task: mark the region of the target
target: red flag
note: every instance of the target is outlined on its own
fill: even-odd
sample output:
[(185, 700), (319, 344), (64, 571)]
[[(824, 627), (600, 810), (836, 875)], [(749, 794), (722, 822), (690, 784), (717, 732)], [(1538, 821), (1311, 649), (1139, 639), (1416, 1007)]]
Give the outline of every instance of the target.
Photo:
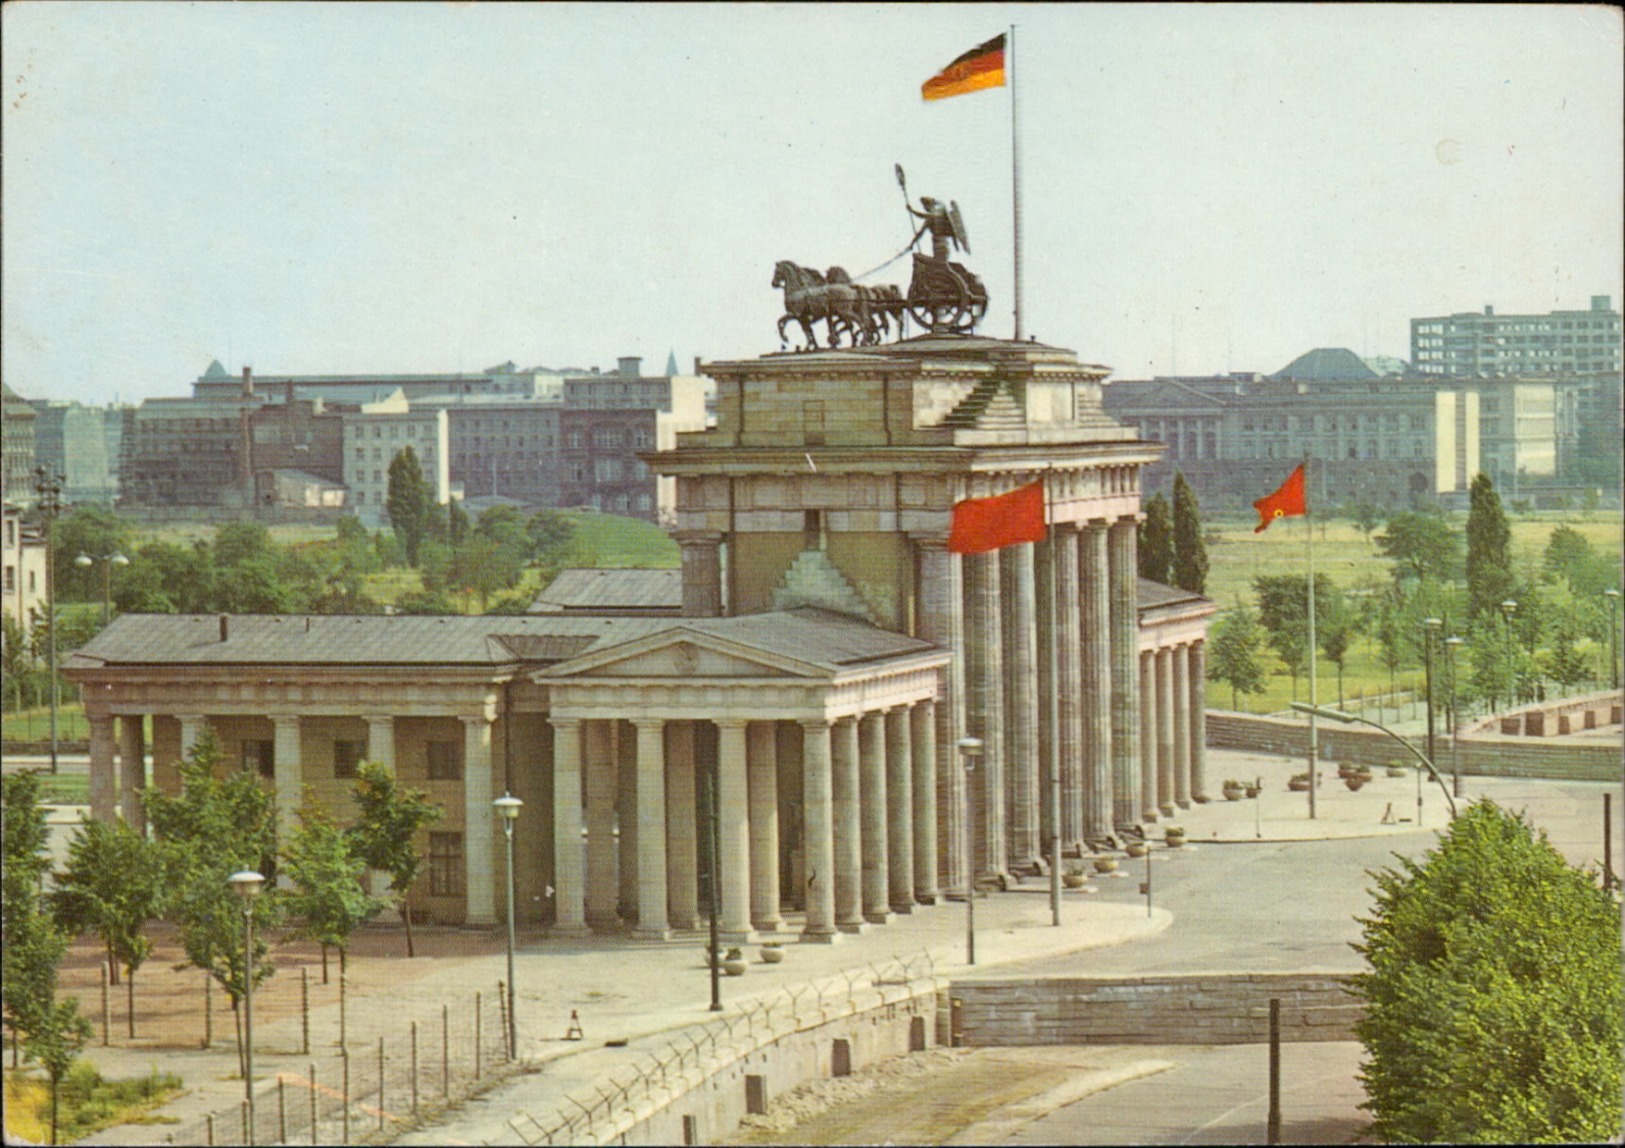
[(1042, 541), (1046, 536), (1043, 482), (1036, 482), (996, 496), (958, 501), (952, 508), (948, 551), (960, 554), (983, 553), (1019, 543)]
[(1300, 463), (1278, 489), (1268, 496), (1253, 503), (1260, 515), (1260, 523), (1255, 529), (1255, 533), (1263, 531), (1276, 519), (1288, 516), (1301, 516), (1307, 513), (1305, 485), (1305, 465)]
[(998, 86), (1005, 86), (1005, 35), (1001, 34), (961, 55), (921, 86), (922, 98), (928, 101), (941, 99)]

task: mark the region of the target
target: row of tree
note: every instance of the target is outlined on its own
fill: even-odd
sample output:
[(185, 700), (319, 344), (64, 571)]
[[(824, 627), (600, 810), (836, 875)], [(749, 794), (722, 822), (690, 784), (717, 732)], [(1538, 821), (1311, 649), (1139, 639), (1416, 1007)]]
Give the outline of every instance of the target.
[(1138, 535), (1138, 572), (1140, 577), (1200, 594), (1205, 593), (1209, 564), (1203, 535), (1198, 502), (1182, 471), (1176, 471), (1171, 508), (1168, 499), (1159, 492), (1146, 501)]

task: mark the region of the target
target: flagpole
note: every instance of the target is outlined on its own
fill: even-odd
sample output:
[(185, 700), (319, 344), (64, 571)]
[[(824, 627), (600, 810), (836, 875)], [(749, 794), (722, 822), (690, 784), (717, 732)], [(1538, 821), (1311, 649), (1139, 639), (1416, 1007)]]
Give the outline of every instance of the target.
[(1316, 616), (1313, 555), (1313, 528), (1311, 506), (1308, 496), (1310, 455), (1306, 452), (1304, 458), (1305, 519), (1307, 564), (1307, 615), (1309, 694), (1310, 705), (1308, 739), (1309, 771), (1309, 818), (1316, 819), (1316, 802), (1318, 743), (1316, 717), (1313, 709), (1318, 705), (1317, 688), (1317, 661)]
[(1023, 301), (1022, 284), (1021, 192), (1019, 152), (1018, 111), (1015, 59), (1015, 27), (1012, 23), (1009, 32), (1007, 57), (1010, 91), (1013, 225), (1014, 315), (1014, 340), (1018, 342), (1023, 339), (1022, 305)]

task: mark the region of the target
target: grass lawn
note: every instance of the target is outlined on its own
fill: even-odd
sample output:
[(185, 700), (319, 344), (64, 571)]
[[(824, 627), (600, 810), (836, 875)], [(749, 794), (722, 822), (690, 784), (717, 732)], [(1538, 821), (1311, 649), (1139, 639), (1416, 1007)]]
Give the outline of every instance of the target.
[[(70, 1144), (103, 1128), (125, 1123), (179, 1123), (175, 1118), (143, 1116), (184, 1089), (182, 1080), (173, 1074), (154, 1071), (147, 1076), (124, 1080), (105, 1080), (90, 1064), (80, 1061), (67, 1071), (58, 1088), (58, 1143)], [(50, 1085), (38, 1068), (16, 1073), (8, 1068), (5, 1073), (4, 1092), (6, 1142), (51, 1143)]]
[(576, 544), (582, 565), (617, 568), (677, 568), (680, 564), (680, 550), (669, 535), (657, 525), (638, 519), (589, 511), (577, 511), (570, 514), (576, 528)]
[[(6, 741), (48, 741), (50, 736), (49, 707), (43, 706), (7, 714), (0, 721), (0, 734)], [(74, 740), (81, 741), (88, 739), (88, 729), (81, 704), (64, 702), (58, 706), (58, 741)]]

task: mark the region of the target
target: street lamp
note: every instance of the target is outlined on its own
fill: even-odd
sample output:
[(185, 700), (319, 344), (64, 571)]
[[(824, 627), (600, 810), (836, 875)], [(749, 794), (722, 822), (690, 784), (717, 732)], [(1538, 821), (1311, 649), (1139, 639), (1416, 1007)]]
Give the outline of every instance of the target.
[(104, 563), (103, 592), (103, 606), (102, 619), (104, 628), (110, 621), (110, 580), (112, 568), (128, 566), (131, 561), (121, 553), (116, 552), (108, 555), (92, 556), (81, 554), (74, 559), (74, 565), (82, 569), (88, 569), (98, 561)]
[(1445, 640), (1448, 699), (1448, 707), (1451, 735), (1452, 769), (1453, 777), (1452, 782), (1453, 796), (1461, 797), (1461, 784), (1459, 754), (1459, 716), (1457, 710), (1456, 675), (1456, 666), (1455, 655), (1457, 648), (1464, 644), (1464, 639), (1458, 636), (1451, 636)]
[(1618, 649), (1620, 590), (1610, 588), (1603, 592), (1608, 601), (1610, 616), (1610, 666), (1611, 688), (1617, 691), (1620, 687), (1620, 674)]
[(1514, 708), (1516, 702), (1516, 671), (1512, 633), (1512, 617), (1517, 608), (1517, 601), (1508, 598), (1499, 604), (1505, 623), (1505, 641), (1506, 663), (1508, 675), (1508, 709)]
[(1426, 755), (1431, 761), (1435, 756), (1435, 714), (1433, 684), (1433, 658), (1434, 644), (1436, 637), (1443, 627), (1443, 621), (1436, 617), (1428, 617), (1423, 620), (1425, 642), (1424, 651), (1427, 712), (1426, 739)]
[(50, 772), (56, 775), (58, 767), (58, 731), (59, 685), (57, 670), (57, 640), (54, 589), (54, 558), (53, 525), (62, 508), (61, 496), (65, 477), (60, 474), (51, 474), (41, 465), (34, 470), (34, 486), (38, 499), (38, 509), (43, 520), (46, 552), (45, 586), (46, 590), (47, 656), (49, 680)]
[(259, 872), (244, 869), (231, 875), (227, 880), (241, 900), (244, 923), (244, 1072), (247, 1113), (247, 1142), (252, 1146), (255, 1138), (255, 1123), (253, 1077), (253, 985), (254, 981), (253, 908), (265, 879)]
[(955, 742), (964, 762), (965, 780), (964, 790), (965, 802), (964, 830), (965, 834), (966, 909), (966, 931), (967, 963), (975, 966), (975, 933), (974, 910), (975, 879), (974, 834), (974, 794), (971, 787), (976, 760), (982, 753), (984, 746), (982, 740), (974, 737), (964, 737)]
[(493, 807), (502, 820), (505, 839), (507, 878), (507, 1003), (508, 1047), (510, 1059), (517, 1059), (514, 959), (515, 949), (515, 880), (513, 847), (514, 825), (523, 802), (505, 791), (503, 796), (492, 801)]
[(1360, 723), (1376, 728), (1400, 743), (1426, 767), (1429, 774), (1445, 794), (1452, 820), (1456, 817), (1456, 806), (1449, 789), (1440, 778), (1431, 761), (1418, 750), (1407, 740), (1386, 726), (1362, 716), (1331, 708), (1314, 706), (1294, 701), (1289, 703), (1291, 709), (1343, 723)]

